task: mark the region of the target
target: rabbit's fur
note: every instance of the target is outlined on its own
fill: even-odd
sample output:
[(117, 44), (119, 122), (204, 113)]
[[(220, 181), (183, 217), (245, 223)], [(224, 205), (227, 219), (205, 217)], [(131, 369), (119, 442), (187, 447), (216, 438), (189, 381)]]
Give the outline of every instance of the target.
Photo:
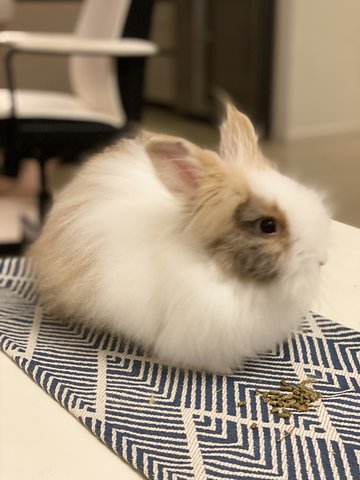
[(240, 365), (244, 358), (273, 347), (289, 335), (307, 311), (319, 281), (320, 264), (326, 261), (329, 220), (326, 210), (317, 194), (276, 171), (259, 150), (255, 133), (250, 121), (233, 107), (228, 106), (226, 119), (222, 126), (219, 153), (205, 150), (183, 139), (160, 135), (123, 141), (91, 159), (59, 196), (47, 220), (41, 235), (30, 250), (38, 276), (40, 294), (45, 307), (59, 317), (76, 318), (92, 326), (103, 328), (135, 340), (152, 351), (155, 357), (170, 364), (218, 372), (227, 372)]

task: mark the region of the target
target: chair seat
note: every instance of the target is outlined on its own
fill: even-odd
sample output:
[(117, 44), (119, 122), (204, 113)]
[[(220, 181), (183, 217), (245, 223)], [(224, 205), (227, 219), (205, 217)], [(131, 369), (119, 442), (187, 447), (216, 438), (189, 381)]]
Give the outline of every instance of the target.
[[(124, 120), (108, 114), (94, 110), (83, 104), (76, 96), (70, 94), (47, 91), (27, 90), (19, 90), (15, 92), (15, 98), (16, 118), (20, 120), (23, 119), (38, 119), (61, 120), (89, 122), (103, 123), (116, 128), (121, 128)], [(11, 116), (11, 97), (8, 89), (0, 89), (0, 119), (5, 120)]]

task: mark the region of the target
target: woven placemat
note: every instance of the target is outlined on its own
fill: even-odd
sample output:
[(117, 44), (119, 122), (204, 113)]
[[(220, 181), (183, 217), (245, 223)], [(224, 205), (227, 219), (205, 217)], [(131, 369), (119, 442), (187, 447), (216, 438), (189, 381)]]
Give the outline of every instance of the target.
[[(244, 369), (230, 376), (210, 375), (163, 366), (144, 356), (140, 349), (127, 341), (104, 334), (95, 333), (71, 322), (62, 323), (44, 314), (36, 299), (30, 265), (25, 259), (6, 259), (0, 261), (0, 346), (25, 372), (116, 453), (149, 478), (158, 480), (283, 479), (359, 479), (360, 452), (360, 387), (359, 370), (360, 334), (315, 314), (310, 314), (301, 327), (286, 343), (247, 363)], [(314, 375), (318, 380), (315, 387), (323, 396), (308, 412), (295, 412), (290, 419), (282, 419), (273, 414), (255, 391), (277, 389), (281, 379), (296, 383)], [(238, 401), (245, 401), (245, 405), (239, 409)], [(284, 437), (284, 433), (291, 430), (291, 434)]]

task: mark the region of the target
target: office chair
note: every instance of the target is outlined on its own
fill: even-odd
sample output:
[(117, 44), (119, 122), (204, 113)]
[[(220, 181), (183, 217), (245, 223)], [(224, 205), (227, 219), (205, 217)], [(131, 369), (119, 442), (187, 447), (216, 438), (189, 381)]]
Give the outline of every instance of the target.
[[(0, 90), (0, 140), (4, 153), (3, 175), (17, 177), (22, 159), (31, 157), (38, 160), (41, 179), (41, 190), (39, 196), (39, 214), (42, 219), (49, 199), (45, 175), (45, 162), (54, 156), (69, 162), (75, 160), (85, 152), (101, 147), (126, 131), (129, 120), (138, 120), (140, 116), (144, 69), (144, 59), (155, 54), (158, 50), (155, 44), (145, 39), (149, 33), (153, 0), (84, 0), (74, 34), (29, 33), (23, 32), (0, 32), (0, 45), (6, 47), (5, 64), (7, 88)], [(17, 90), (12, 65), (13, 56), (19, 53), (28, 53), (68, 55), (71, 93), (64, 93), (34, 90)], [(134, 36), (139, 38), (124, 38), (124, 32), (128, 36)]]

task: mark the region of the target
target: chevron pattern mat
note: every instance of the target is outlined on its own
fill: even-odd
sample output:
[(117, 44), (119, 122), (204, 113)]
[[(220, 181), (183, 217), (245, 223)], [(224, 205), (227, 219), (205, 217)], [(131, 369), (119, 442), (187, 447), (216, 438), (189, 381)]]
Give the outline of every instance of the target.
[[(116, 453), (149, 478), (158, 480), (317, 479), (347, 480), (360, 478), (360, 364), (360, 334), (317, 315), (309, 315), (302, 327), (286, 343), (254, 360), (249, 361), (244, 369), (228, 377), (169, 368), (154, 362), (133, 345), (121, 339), (90, 331), (76, 324), (59, 322), (47, 316), (37, 303), (29, 263), (23, 259), (0, 260), (0, 346), (25, 372)], [(263, 390), (277, 389), (281, 379), (296, 383), (312, 376), (317, 378), (316, 388), (323, 397), (307, 412), (295, 412), (290, 419), (277, 418), (254, 391)], [(238, 401), (246, 403), (239, 408)]]

